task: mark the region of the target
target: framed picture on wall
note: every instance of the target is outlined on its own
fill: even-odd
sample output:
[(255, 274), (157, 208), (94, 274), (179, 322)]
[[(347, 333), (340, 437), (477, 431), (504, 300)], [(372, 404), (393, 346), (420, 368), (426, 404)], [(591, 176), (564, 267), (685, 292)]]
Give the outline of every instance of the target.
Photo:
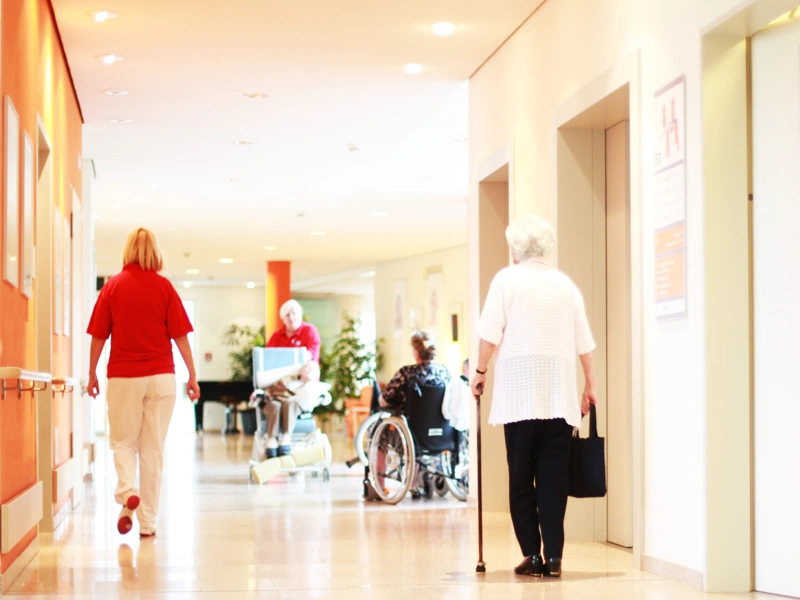
[(63, 220), (64, 242), (63, 277), (63, 285), (64, 303), (63, 312), (64, 316), (63, 325), (63, 333), (67, 336), (71, 336), (71, 316), (72, 264), (72, 240), (70, 218), (65, 215)]
[(3, 250), (4, 261), (3, 266), (4, 279), (8, 281), (15, 286), (19, 286), (20, 256), (19, 229), (19, 208), (20, 144), (19, 140), (20, 132), (19, 117), (10, 98), (5, 96), (4, 114), (5, 118), (5, 146), (4, 177), (5, 181), (4, 192), (4, 224), (5, 228)]
[(427, 328), (432, 332), (437, 332), (442, 325), (441, 319), (442, 307), (442, 272), (430, 272), (426, 278), (427, 302)]
[(22, 216), (23, 228), (22, 251), (22, 285), (21, 290), (23, 294), (30, 299), (33, 295), (33, 280), (35, 269), (34, 226), (34, 148), (29, 136), (25, 132), (23, 147), (23, 195)]
[(461, 317), (462, 310), (460, 301), (455, 303), (450, 303), (448, 309), (450, 333), (451, 333), (451, 341), (455, 343), (460, 341), (462, 337), (461, 330), (462, 326)]
[(54, 282), (54, 334), (61, 335), (63, 331), (63, 220), (61, 212), (58, 207), (54, 207), (54, 214), (53, 264)]
[(405, 329), (406, 294), (406, 279), (395, 280), (393, 288), (393, 299), (392, 303), (393, 319), (393, 329), (395, 333), (402, 335)]

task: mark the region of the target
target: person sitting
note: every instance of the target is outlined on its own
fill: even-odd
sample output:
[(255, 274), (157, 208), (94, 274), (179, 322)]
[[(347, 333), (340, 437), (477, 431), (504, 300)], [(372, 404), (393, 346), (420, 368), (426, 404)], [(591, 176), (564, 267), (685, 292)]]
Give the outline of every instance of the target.
[(299, 374), (284, 377), (264, 390), (265, 396), (264, 400), (258, 403), (258, 408), (265, 417), (265, 425), (259, 433), (266, 437), (266, 459), (291, 454), (291, 437), (300, 414), (311, 411), (322, 402), (328, 392), (330, 385), (319, 381), (320, 371), (318, 363), (314, 361), (308, 361), (300, 370)]
[(410, 381), (415, 380), (422, 384), (435, 386), (436, 385), (446, 386), (450, 381), (450, 373), (446, 366), (434, 361), (436, 354), (436, 342), (431, 333), (421, 330), (412, 334), (411, 341), (415, 360), (415, 364), (402, 367), (390, 380), (380, 398), (380, 406), (398, 410), (405, 409), (407, 389)]
[(284, 326), (273, 333), (266, 344), (267, 348), (290, 348), (305, 347), (311, 355), (311, 359), (318, 363), (320, 358), (320, 350), (321, 342), (319, 334), (314, 325), (303, 321), (303, 311), (301, 305), (293, 299), (286, 302), (281, 306), (279, 314)]

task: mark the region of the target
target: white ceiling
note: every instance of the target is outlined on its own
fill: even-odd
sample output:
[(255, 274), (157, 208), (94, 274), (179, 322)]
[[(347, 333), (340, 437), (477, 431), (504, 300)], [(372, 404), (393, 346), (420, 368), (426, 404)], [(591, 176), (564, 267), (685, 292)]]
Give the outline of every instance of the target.
[[(266, 260), (292, 260), (294, 289), (324, 291), (326, 277), (339, 272), (359, 280), (358, 271), (386, 261), (465, 243), (468, 183), (466, 79), (542, 1), (538, 0), (197, 0), (52, 0), (84, 117), (84, 156), (93, 160), (97, 174), (94, 197), (98, 274), (116, 273), (125, 236), (134, 227), (143, 225), (156, 231), (168, 262), (164, 273), (178, 281), (242, 284), (250, 279), (263, 285)], [(429, 25), (443, 20), (459, 25), (451, 37), (433, 36)], [(119, 17), (97, 25), (89, 13), (103, 9), (117, 12)], [(423, 73), (412, 77), (402, 71), (405, 63), (422, 63)], [(114, 53), (125, 59), (107, 67), (96, 56)], [(107, 88), (129, 90), (125, 96), (106, 96)], [(256, 101), (242, 96), (255, 91), (270, 96)], [(108, 119), (134, 119), (132, 124), (111, 124)], [(387, 217), (369, 217), (371, 211), (386, 211)], [(234, 258), (233, 265), (219, 264), (221, 257)], [(188, 268), (199, 268), (200, 275), (184, 275)], [(326, 231), (325, 237), (311, 237), (310, 231)], [(245, 146), (233, 144), (238, 139), (253, 142)]]

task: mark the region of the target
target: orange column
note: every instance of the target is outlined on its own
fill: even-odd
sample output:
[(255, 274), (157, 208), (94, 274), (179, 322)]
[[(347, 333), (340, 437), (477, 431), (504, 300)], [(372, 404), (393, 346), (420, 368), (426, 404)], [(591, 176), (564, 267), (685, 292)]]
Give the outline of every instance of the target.
[(288, 261), (274, 261), (267, 263), (266, 300), (266, 333), (267, 339), (282, 325), (279, 314), (280, 307), (287, 301), (291, 299), (291, 263)]

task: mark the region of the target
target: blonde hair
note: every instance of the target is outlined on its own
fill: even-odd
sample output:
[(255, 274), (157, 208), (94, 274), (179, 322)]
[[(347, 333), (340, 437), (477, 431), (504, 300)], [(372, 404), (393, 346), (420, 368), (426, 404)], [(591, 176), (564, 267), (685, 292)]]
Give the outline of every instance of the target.
[(419, 356), (422, 361), (430, 361), (435, 359), (436, 355), (436, 341), (431, 333), (425, 330), (421, 330), (413, 333), (411, 337), (411, 342), (412, 346)]
[(140, 227), (130, 233), (125, 244), (123, 252), (123, 265), (137, 264), (145, 271), (161, 271), (163, 267), (163, 259), (154, 234), (150, 231), (144, 228)]

